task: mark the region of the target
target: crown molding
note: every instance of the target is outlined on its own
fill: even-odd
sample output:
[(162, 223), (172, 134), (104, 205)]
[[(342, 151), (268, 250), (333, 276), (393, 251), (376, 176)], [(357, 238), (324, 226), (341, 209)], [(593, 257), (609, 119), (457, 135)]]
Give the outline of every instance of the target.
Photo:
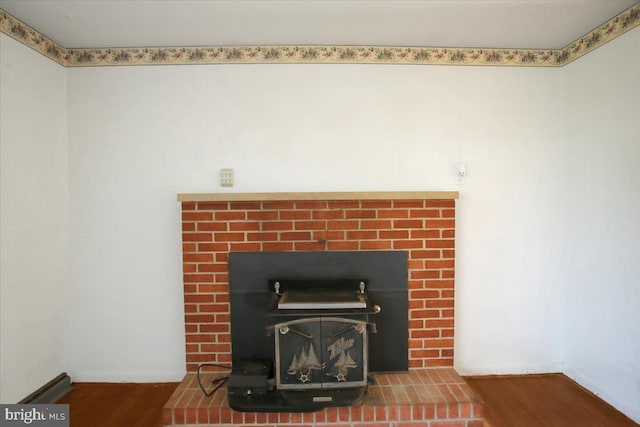
[(628, 31), (640, 25), (640, 1), (592, 31), (561, 49), (548, 50), (528, 49), (492, 49), (370, 46), (235, 46), (127, 48), (69, 49), (63, 47), (2, 9), (0, 9), (0, 31), (58, 63), (67, 67), (154, 65), (233, 64), (389, 64), (436, 65), (507, 66), (542, 67), (561, 67), (579, 58)]

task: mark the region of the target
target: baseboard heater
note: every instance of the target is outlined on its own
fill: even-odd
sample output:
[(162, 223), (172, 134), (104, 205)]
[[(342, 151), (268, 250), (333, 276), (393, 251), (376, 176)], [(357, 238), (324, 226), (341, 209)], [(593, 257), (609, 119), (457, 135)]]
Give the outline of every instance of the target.
[(71, 379), (67, 373), (62, 373), (17, 403), (22, 404), (52, 404), (56, 402), (67, 394), (72, 391)]

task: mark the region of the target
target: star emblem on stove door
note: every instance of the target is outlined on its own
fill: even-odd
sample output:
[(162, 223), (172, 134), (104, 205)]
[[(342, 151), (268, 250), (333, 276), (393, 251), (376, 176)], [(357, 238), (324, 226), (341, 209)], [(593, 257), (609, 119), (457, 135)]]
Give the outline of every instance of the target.
[(302, 381), (300, 382), (305, 383), (309, 381), (309, 376), (308, 372), (307, 374), (300, 373), (299, 381)]
[(342, 373), (339, 373), (336, 375), (335, 376), (338, 382), (342, 382), (346, 381), (346, 375)]

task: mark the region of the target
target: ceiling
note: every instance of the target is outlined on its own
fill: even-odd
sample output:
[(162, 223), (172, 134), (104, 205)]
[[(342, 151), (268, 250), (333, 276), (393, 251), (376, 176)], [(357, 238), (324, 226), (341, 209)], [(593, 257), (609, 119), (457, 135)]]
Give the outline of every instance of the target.
[(0, 0), (0, 7), (64, 47), (69, 48), (244, 45), (361, 45), (541, 49), (559, 49), (589, 32), (635, 3), (635, 0), (412, 0), (232, 0), (228, 1), (196, 0)]

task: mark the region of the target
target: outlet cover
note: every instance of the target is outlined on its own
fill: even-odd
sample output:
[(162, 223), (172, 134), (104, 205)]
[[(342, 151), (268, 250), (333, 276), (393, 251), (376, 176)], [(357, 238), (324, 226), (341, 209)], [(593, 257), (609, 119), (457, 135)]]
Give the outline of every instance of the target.
[(224, 169), (220, 169), (219, 174), (219, 181), (221, 186), (224, 187), (232, 187), (234, 184), (234, 170), (230, 168), (226, 168)]

